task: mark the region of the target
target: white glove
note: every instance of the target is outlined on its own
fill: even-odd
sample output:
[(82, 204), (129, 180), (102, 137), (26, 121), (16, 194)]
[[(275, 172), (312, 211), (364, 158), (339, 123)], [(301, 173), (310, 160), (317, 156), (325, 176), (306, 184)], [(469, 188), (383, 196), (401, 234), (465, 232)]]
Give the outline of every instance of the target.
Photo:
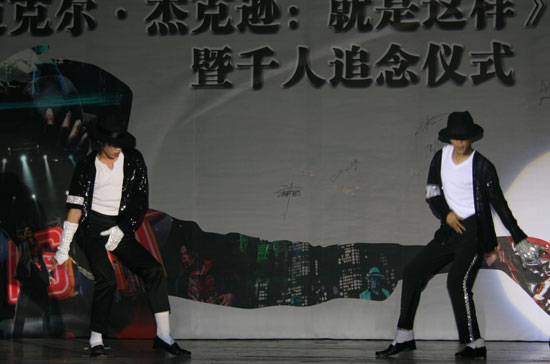
[(61, 241), (54, 256), (56, 262), (60, 265), (64, 263), (69, 257), (70, 245), (73, 239), (74, 235), (78, 228), (78, 224), (67, 221), (64, 221), (63, 227), (63, 231), (61, 237)]
[(536, 244), (531, 243), (526, 239), (524, 239), (515, 245), (516, 250), (520, 258), (523, 267), (525, 270), (528, 266), (541, 265), (542, 263), (539, 256), (542, 247)]
[(124, 234), (121, 229), (117, 226), (114, 226), (109, 229), (100, 233), (101, 236), (109, 236), (107, 243), (106, 242), (105, 247), (107, 251), (111, 251), (115, 250), (122, 239), (124, 235)]

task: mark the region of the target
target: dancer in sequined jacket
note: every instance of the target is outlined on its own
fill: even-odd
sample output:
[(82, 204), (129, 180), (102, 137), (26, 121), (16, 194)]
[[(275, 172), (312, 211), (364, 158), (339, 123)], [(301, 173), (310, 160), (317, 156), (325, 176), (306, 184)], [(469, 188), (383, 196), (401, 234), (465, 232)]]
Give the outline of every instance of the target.
[(487, 354), (484, 340), (481, 336), (472, 295), (472, 290), (476, 276), (483, 260), (483, 254), (491, 251), (498, 245), (491, 214), (491, 207), (493, 207), (505, 226), (510, 232), (516, 244), (516, 248), (524, 264), (538, 258), (538, 246), (527, 241), (527, 236), (519, 227), (508, 206), (500, 187), (495, 167), (492, 163), (472, 148), (472, 143), (484, 136), (482, 127), (474, 123), (470, 113), (466, 111), (450, 113), (447, 126), (439, 132), (439, 139), (448, 144), (435, 154), (430, 166), (426, 194), (427, 202), (434, 213), (441, 221), (441, 227), (435, 232), (434, 239), (419, 252), (404, 268), (400, 315), (395, 339), (387, 349), (376, 352), (376, 357), (385, 357), (416, 349), (413, 331), (414, 320), (422, 291), (430, 279), (450, 263), (450, 267), (447, 279), (447, 286), (452, 305), (460, 340), (465, 345), (463, 349), (455, 354), (455, 358), (478, 359), (485, 359)]
[(110, 314), (117, 283), (114, 270), (108, 256), (108, 251), (115, 255), (119, 261), (141, 278), (144, 282), (150, 306), (155, 318), (157, 333), (152, 346), (178, 356), (189, 356), (190, 352), (180, 348), (170, 334), (169, 313), (170, 309), (163, 266), (135, 238), (135, 233), (142, 222), (148, 207), (148, 187), (147, 170), (141, 153), (135, 149), (135, 138), (125, 130), (127, 124), (114, 110), (107, 110), (87, 126), (89, 136), (92, 140), (93, 151), (82, 160), (75, 168), (66, 204), (68, 211), (59, 247), (54, 257), (53, 269), (58, 264), (63, 264), (68, 258), (71, 243), (74, 237), (82, 246), (94, 277), (94, 291), (91, 317), (90, 356), (101, 356), (105, 354), (103, 336), (107, 331)]

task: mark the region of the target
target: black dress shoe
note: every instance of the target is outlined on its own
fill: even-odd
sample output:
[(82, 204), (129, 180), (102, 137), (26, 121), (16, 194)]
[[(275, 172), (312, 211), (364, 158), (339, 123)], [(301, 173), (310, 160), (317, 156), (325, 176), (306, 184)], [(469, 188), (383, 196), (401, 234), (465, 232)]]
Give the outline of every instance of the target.
[(378, 351), (376, 352), (376, 356), (377, 358), (381, 358), (398, 354), (402, 352), (406, 352), (411, 351), (416, 349), (415, 339), (401, 343), (396, 343), (396, 345), (390, 344), (390, 346), (386, 349), (382, 351)]
[(90, 357), (96, 357), (100, 356), (105, 355), (105, 350), (103, 345), (95, 345), (97, 346), (90, 347)]
[(154, 340), (153, 344), (153, 348), (156, 349), (161, 349), (173, 355), (178, 356), (191, 356), (191, 352), (188, 351), (179, 347), (179, 346), (175, 341), (173, 344), (169, 345), (169, 344), (165, 342), (157, 336)]
[(485, 360), (487, 356), (487, 354), (486, 347), (475, 348), (475, 349), (468, 346), (467, 345), (464, 349), (459, 352), (455, 353), (455, 358), (460, 359), (468, 359)]

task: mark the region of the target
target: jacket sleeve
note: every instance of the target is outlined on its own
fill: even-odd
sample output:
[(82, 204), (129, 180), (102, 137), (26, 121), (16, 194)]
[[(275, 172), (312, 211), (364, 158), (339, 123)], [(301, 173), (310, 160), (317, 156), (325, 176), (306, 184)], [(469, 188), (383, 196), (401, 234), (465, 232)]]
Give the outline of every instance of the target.
[(441, 164), (442, 152), (440, 149), (434, 156), (431, 162), (428, 175), (428, 179), (426, 189), (426, 200), (435, 216), (441, 220), (442, 224), (446, 224), (446, 218), (451, 209), (448, 206), (444, 197), (441, 179)]
[(492, 163), (486, 160), (487, 166), (484, 171), (485, 183), (487, 189), (487, 193), (490, 203), (498, 215), (504, 225), (511, 234), (515, 243), (519, 242), (527, 237), (527, 236), (520, 228), (508, 205), (500, 186), (496, 169)]
[(86, 181), (83, 181), (86, 177), (83, 172), (82, 164), (80, 162), (75, 168), (72, 178), (70, 186), (69, 193), (67, 196), (65, 205), (67, 209), (78, 209), (83, 210), (85, 205), (85, 198), (86, 190), (85, 192)]
[(119, 216), (118, 225), (125, 235), (134, 234), (141, 224), (148, 209), (148, 184), (147, 169), (141, 153), (140, 154), (136, 149), (134, 158), (132, 171), (129, 177), (132, 182), (128, 187), (129, 190), (123, 192), (123, 194), (127, 194), (127, 199), (122, 198), (127, 204)]

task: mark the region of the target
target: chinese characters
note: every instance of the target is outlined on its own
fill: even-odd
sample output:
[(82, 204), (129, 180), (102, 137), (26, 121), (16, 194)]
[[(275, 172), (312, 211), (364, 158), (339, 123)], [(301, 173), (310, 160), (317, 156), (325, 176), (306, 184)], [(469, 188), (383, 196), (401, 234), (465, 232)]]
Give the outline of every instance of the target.
[[(97, 28), (97, 22), (91, 13), (97, 6), (94, 0), (62, 0), (54, 16), (59, 20), (55, 24), (48, 12), (52, 0), (9, 0), (13, 4), (14, 18), (17, 24), (8, 34), (12, 36), (16, 36), (29, 33), (34, 36), (49, 36), (56, 32), (66, 31), (70, 32), (72, 36), (80, 36), (86, 28), (92, 31)], [(3, 34), (6, 29), (4, 25), (0, 25), (0, 34)], [(1, 21), (1, 16), (4, 15), (4, 8), (0, 8), (0, 23)]]
[[(328, 82), (334, 87), (366, 88), (372, 87), (374, 79), (377, 86), (385, 86), (391, 88), (402, 88), (420, 84), (422, 71), (426, 74), (425, 83), (428, 87), (439, 87), (447, 83), (452, 83), (461, 87), (469, 78), (474, 87), (496, 78), (505, 86), (513, 86), (515, 82), (515, 73), (513, 68), (507, 68), (505, 61), (513, 57), (514, 52), (510, 44), (493, 40), (487, 49), (467, 52), (463, 45), (431, 42), (424, 57), (406, 49), (401, 44), (391, 43), (385, 53), (379, 57), (371, 64), (371, 56), (368, 50), (357, 45), (344, 49), (337, 47), (332, 48), (334, 58), (328, 63), (332, 68), (332, 76), (325, 76), (312, 68), (309, 58), (309, 46), (297, 46), (297, 61), (293, 72), (289, 79), (281, 85), (282, 89), (293, 87), (303, 80), (307, 80), (315, 88), (320, 88)], [(196, 74), (196, 82), (191, 85), (194, 89), (221, 88), (232, 88), (233, 84), (230, 80), (230, 73), (234, 71), (232, 50), (229, 46), (217, 49), (209, 48), (193, 49), (193, 70)], [(237, 70), (251, 69), (253, 77), (252, 88), (257, 90), (263, 87), (262, 72), (278, 68), (281, 63), (275, 59), (276, 53), (272, 48), (265, 46), (257, 49), (240, 53), (240, 58), (252, 58), (252, 63), (245, 64), (237, 63)], [(470, 62), (470, 75), (465, 74), (459, 67), (466, 57)]]

